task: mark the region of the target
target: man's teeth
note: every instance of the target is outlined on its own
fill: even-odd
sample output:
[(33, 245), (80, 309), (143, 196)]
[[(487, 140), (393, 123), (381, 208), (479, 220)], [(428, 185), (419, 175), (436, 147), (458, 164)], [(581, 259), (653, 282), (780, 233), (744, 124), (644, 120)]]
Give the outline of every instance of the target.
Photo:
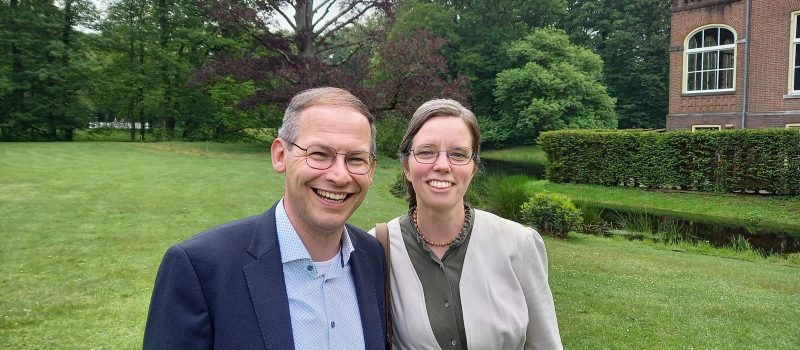
[(343, 200), (346, 198), (346, 194), (338, 193), (334, 193), (326, 191), (321, 190), (317, 190), (317, 194), (325, 198), (338, 201)]
[(448, 188), (453, 184), (451, 183), (446, 181), (442, 181), (432, 180), (434, 181), (430, 181), (429, 184), (434, 187), (440, 189)]

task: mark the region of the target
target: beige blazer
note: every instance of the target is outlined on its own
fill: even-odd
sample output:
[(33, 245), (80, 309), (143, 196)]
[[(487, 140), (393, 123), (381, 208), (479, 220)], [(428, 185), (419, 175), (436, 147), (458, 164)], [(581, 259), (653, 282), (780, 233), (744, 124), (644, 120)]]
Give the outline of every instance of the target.
[[(552, 294), (548, 284), (547, 258), (544, 243), (540, 235), (533, 229), (484, 211), (475, 210), (475, 219), (460, 281), (460, 289), (467, 342), (469, 350), (538, 349), (562, 349)], [(392, 306), (394, 321), (394, 347), (400, 350), (440, 349), (431, 328), (427, 314), (422, 285), (415, 272), (402, 238), (398, 217), (388, 223), (390, 233)]]

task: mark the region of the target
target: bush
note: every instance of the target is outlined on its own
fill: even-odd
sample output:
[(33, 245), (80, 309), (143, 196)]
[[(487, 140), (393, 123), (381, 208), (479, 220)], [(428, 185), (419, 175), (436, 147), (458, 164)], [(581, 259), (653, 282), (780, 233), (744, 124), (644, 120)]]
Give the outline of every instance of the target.
[(393, 182), (390, 189), (390, 192), (394, 197), (402, 199), (407, 199), (408, 193), (406, 185), (405, 178), (403, 171), (402, 170), (397, 173)]
[(397, 159), (399, 146), (403, 136), (407, 128), (407, 120), (400, 115), (392, 114), (388, 114), (378, 121), (376, 126), (377, 130), (376, 141), (377, 150), (379, 155), (388, 157), (392, 159)]
[(566, 237), (567, 233), (578, 228), (582, 222), (582, 218), (581, 213), (567, 196), (559, 194), (547, 192), (542, 192), (534, 195), (526, 202), (521, 207), (521, 216), (525, 222), (531, 225), (540, 233), (558, 237)]
[(510, 220), (519, 221), (521, 217), (519, 210), (521, 206), (529, 197), (529, 193), (527, 189), (527, 185), (531, 178), (521, 175), (504, 176), (497, 174), (488, 174), (482, 182), (481, 191), (481, 205), (485, 210)]

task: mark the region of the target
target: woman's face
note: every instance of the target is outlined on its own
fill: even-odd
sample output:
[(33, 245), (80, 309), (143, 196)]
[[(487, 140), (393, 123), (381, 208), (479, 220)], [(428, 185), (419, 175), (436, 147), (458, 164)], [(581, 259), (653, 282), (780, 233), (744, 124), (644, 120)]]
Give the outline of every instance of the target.
[[(463, 198), (468, 189), (471, 180), (477, 168), (473, 160), (464, 165), (452, 165), (448, 158), (446, 151), (451, 147), (472, 148), (472, 136), (466, 122), (459, 118), (446, 116), (437, 116), (426, 121), (414, 137), (411, 146), (412, 151), (404, 168), (405, 177), (412, 185), (416, 193), (416, 198), (418, 206), (439, 210), (448, 210), (454, 207), (463, 208)], [(414, 153), (422, 146), (431, 146), (440, 152), (437, 159), (430, 164), (420, 163)]]

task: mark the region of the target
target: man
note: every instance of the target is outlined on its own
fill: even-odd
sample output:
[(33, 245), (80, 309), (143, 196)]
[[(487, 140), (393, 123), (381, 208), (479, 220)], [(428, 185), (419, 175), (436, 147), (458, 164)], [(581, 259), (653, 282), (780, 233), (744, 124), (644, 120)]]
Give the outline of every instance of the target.
[(286, 111), (278, 136), (271, 146), (272, 166), (278, 173), (285, 173), (284, 197), (265, 213), (216, 227), (170, 248), (165, 255), (157, 275), (144, 336), (144, 349), (384, 349), (386, 330), (384, 314), (384, 254), (377, 240), (345, 222), (363, 201), (372, 181), (375, 165), (375, 128), (372, 117), (362, 102), (347, 91), (335, 88), (318, 88), (304, 91), (293, 98)]

